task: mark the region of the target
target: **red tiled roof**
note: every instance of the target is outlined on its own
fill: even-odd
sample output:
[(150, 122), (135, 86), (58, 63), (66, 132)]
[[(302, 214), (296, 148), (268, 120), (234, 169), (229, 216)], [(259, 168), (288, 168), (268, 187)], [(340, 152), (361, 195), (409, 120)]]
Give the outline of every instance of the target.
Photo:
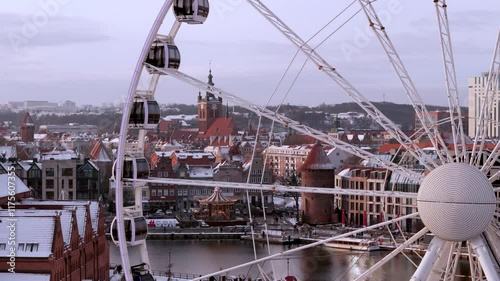
[(312, 148), (303, 164), (299, 167), (298, 171), (300, 172), (304, 170), (332, 170), (336, 168), (331, 162), (325, 152), (322, 146), (318, 141)]
[(283, 145), (297, 145), (310, 144), (314, 144), (316, 141), (316, 139), (308, 135), (294, 134), (290, 134), (292, 135), (288, 135), (283, 142)]
[(182, 141), (186, 142), (193, 141), (198, 138), (198, 129), (191, 129), (179, 128), (175, 128), (170, 137), (171, 140), (175, 140)]
[(216, 118), (214, 121), (205, 133), (204, 136), (206, 138), (212, 136), (229, 136), (234, 134), (235, 133), (235, 129), (236, 127), (234, 121), (231, 117), (227, 118)]
[[(407, 149), (400, 144), (398, 143), (385, 143), (387, 144), (382, 144), (378, 150), (377, 153), (390, 153), (391, 150), (396, 150), (400, 149), (404, 151)], [(421, 148), (424, 148), (430, 147), (434, 146), (430, 143), (417, 143), (416, 145)]]

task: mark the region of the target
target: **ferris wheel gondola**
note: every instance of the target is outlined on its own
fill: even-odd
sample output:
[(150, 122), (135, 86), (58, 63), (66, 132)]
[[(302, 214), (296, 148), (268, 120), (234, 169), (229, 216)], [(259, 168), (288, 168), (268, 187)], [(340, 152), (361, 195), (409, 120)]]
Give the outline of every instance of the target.
[[(146, 184), (143, 182), (135, 182), (135, 180), (140, 179), (148, 179), (150, 175), (150, 168), (149, 163), (145, 157), (140, 157), (126, 156), (123, 161), (122, 172), (121, 178), (124, 179), (123, 186), (131, 188), (134, 187), (144, 186)], [(113, 179), (117, 178), (116, 177), (116, 165), (117, 159), (113, 166)]]
[(155, 129), (160, 121), (160, 108), (158, 104), (155, 100), (151, 100), (146, 98), (136, 98), (133, 104), (129, 120), (129, 128)]
[(175, 0), (173, 10), (175, 16), (179, 22), (184, 22), (190, 24), (201, 24), (207, 19), (209, 12), (209, 0)]
[[(135, 217), (130, 217), (126, 216), (124, 219), (125, 231), (126, 243), (130, 246), (134, 246), (138, 245), (142, 243), (146, 240), (148, 232), (148, 226), (145, 217), (141, 216)], [(116, 221), (116, 217), (112, 220), (111, 229), (111, 237), (113, 242), (117, 245), (119, 245), (118, 233)]]
[[(157, 68), (162, 69), (179, 69), (181, 60), (180, 52), (176, 45), (165, 38), (157, 38), (153, 43), (150, 48), (147, 57), (145, 61), (147, 65), (151, 65)], [(148, 72), (152, 74), (163, 74), (152, 68), (147, 67)]]

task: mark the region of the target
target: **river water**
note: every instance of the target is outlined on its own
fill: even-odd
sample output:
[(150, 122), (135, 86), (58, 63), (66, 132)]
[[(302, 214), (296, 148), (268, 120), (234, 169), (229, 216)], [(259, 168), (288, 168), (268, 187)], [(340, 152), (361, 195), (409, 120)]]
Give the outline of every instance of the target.
[[(170, 253), (173, 272), (203, 275), (250, 261), (254, 259), (252, 241), (228, 240), (213, 240), (204, 241), (192, 240), (164, 241), (152, 240), (147, 242), (148, 249), (152, 270), (166, 271)], [(273, 266), (278, 277), (284, 277), (288, 275), (295, 275), (300, 281), (352, 280), (361, 273), (365, 271), (386, 255), (388, 251), (362, 252), (350, 251), (321, 247), (314, 248), (294, 253), (286, 258), (281, 258), (266, 262), (263, 267), (265, 273), (270, 272)], [(386, 264), (382, 269), (375, 272), (371, 278), (367, 279), (372, 281), (403, 280), (409, 280), (416, 267), (402, 255), (398, 255)], [(231, 275), (237, 276), (241, 274), (247, 274), (254, 279), (258, 276), (258, 268), (255, 266), (230, 272)], [(111, 243), (110, 252), (110, 263), (121, 264), (118, 247)], [(256, 244), (258, 258), (267, 256), (268, 250), (264, 244)], [(137, 248), (128, 248), (132, 264), (139, 264)], [(271, 253), (277, 253), (296, 246), (271, 245)], [(413, 255), (409, 257), (418, 263), (419, 258)]]

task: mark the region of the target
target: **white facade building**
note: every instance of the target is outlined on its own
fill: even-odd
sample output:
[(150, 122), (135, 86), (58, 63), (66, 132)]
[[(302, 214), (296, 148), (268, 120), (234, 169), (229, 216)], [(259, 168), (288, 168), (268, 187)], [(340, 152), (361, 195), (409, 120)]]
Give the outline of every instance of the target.
[[(477, 128), (476, 123), (480, 116), (481, 108), (481, 102), (484, 95), (488, 77), (488, 73), (483, 73), (483, 75), (479, 77), (474, 77), (468, 78), (468, 106), (469, 112), (468, 135), (471, 137), (475, 137)], [(486, 137), (492, 138), (499, 137), (500, 135), (498, 123), (500, 121), (499, 104), (500, 88), (497, 84), (497, 89), (491, 110), (488, 112), (488, 116), (484, 116), (483, 118), (487, 118), (491, 120), (488, 124), (487, 128)]]

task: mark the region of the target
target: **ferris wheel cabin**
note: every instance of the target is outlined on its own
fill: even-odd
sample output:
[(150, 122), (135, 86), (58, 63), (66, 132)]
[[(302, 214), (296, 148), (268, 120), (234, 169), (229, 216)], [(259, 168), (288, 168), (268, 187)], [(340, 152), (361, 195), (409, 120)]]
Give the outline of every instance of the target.
[(134, 101), (130, 116), (129, 123), (129, 127), (133, 128), (150, 129), (155, 129), (160, 121), (160, 108), (158, 104), (155, 100), (141, 99), (139, 98)]
[[(133, 246), (140, 244), (147, 239), (148, 227), (145, 217), (140, 216), (138, 217), (124, 217), (125, 238), (128, 245)], [(116, 217), (112, 220), (111, 229), (111, 237), (113, 241), (116, 245), (119, 245), (118, 233), (117, 226)]]
[(173, 7), (174, 14), (178, 21), (190, 24), (201, 24), (205, 21), (208, 16), (209, 12), (209, 0), (175, 0), (174, 3), (174, 9)]
[[(148, 179), (150, 174), (150, 170), (149, 163), (144, 157), (135, 157), (125, 156), (122, 168), (122, 179), (130, 180), (143, 179)], [(142, 186), (146, 184), (142, 182), (138, 183), (133, 183), (129, 181), (122, 182), (124, 187), (133, 187)], [(113, 178), (116, 178), (116, 160), (113, 166)]]
[[(153, 43), (151, 47), (145, 62), (148, 64), (161, 69), (178, 69), (180, 65), (181, 60), (180, 56), (180, 52), (175, 44), (166, 42), (166, 40), (162, 39), (156, 39)], [(149, 73), (154, 74), (164, 74), (150, 67), (146, 66)]]

